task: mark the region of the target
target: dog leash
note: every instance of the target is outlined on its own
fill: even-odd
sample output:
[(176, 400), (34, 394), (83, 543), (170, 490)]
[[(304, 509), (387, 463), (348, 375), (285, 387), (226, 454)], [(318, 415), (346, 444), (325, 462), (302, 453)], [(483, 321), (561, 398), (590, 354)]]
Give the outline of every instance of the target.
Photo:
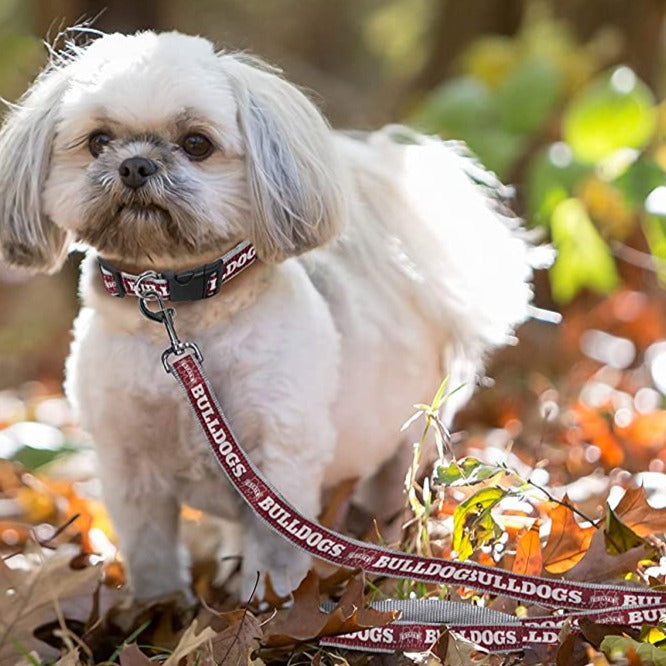
[[(526, 604), (534, 604), (553, 609), (558, 614), (524, 618), (469, 604), (424, 599), (394, 600), (371, 604), (376, 610), (394, 610), (401, 614), (400, 619), (386, 626), (369, 628), (349, 634), (321, 639), (319, 644), (372, 651), (389, 652), (398, 650), (429, 651), (447, 628), (490, 652), (507, 652), (521, 650), (532, 645), (557, 643), (560, 628), (568, 621), (575, 630), (579, 620), (586, 619), (597, 623), (639, 626), (645, 623), (656, 624), (666, 612), (666, 593), (646, 588), (568, 581), (521, 575), (475, 563), (452, 561), (399, 552), (342, 535), (307, 519), (278, 492), (249, 459), (235, 438), (203, 369), (203, 357), (196, 343), (180, 340), (173, 325), (174, 309), (166, 306), (161, 293), (154, 285), (154, 273), (147, 272), (137, 277), (133, 293), (139, 297), (140, 310), (144, 316), (165, 326), (171, 344), (162, 354), (162, 365), (181, 387), (215, 457), (232, 485), (259, 518), (293, 545), (326, 562), (349, 569), (361, 569), (367, 573), (444, 585), (463, 586), (480, 592), (509, 597)], [(157, 302), (157, 310), (149, 306)]]

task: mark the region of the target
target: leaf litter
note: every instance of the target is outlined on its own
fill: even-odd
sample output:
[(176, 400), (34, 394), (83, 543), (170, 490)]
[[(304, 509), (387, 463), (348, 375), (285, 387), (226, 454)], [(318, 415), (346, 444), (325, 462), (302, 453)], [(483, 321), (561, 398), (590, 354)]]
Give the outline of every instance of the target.
[[(408, 472), (402, 532), (393, 547), (438, 557), (465, 559), (523, 574), (561, 577), (577, 581), (617, 582), (654, 587), (666, 585), (666, 446), (666, 418), (661, 395), (651, 380), (649, 348), (666, 337), (666, 326), (656, 326), (650, 303), (650, 328), (641, 325), (641, 310), (633, 308), (631, 322), (620, 305), (630, 299), (623, 291), (592, 308), (571, 305), (563, 327), (553, 332), (546, 357), (541, 339), (525, 331), (521, 348), (502, 352), (494, 370), (496, 386), (481, 390), (459, 417), (453, 436), (436, 419), (437, 402), (445, 398), (445, 383), (431, 405), (419, 405), (414, 418), (424, 417), (424, 436), (415, 448), (414, 467)], [(465, 664), (663, 664), (666, 653), (666, 625), (647, 626), (642, 629), (584, 623), (579, 633), (563, 628), (558, 645), (534, 647), (518, 655), (489, 655), (447, 631), (429, 655), (378, 655), (319, 647), (320, 637), (388, 624), (394, 615), (371, 610), (369, 603), (389, 597), (449, 599), (524, 614), (544, 611), (464, 588), (384, 579), (317, 566), (288, 600), (274, 599), (271, 609), (245, 603), (214, 582), (212, 558), (193, 562), (194, 587), (200, 602), (192, 609), (176, 597), (128, 607), (123, 593), (124, 569), (113, 530), (102, 505), (84, 439), (66, 418), (60, 427), (64, 446), (38, 458), (25, 453), (30, 443), (13, 441), (14, 456), (0, 462), (0, 665), (55, 663), (67, 666), (114, 663), (124, 666), (219, 664), (375, 664), (434, 663)], [(577, 341), (588, 327), (631, 338), (638, 352), (634, 365), (621, 371), (582, 354)], [(357, 525), (365, 507), (354, 506), (352, 479), (331, 494), (324, 512), (325, 522), (381, 542), (392, 526), (374, 523), (368, 514), (363, 530)], [(0, 426), (7, 430), (21, 419), (37, 419), (39, 399), (61, 399), (24, 389), (12, 396), (13, 413), (0, 411)], [(415, 472), (425, 449), (432, 444), (440, 454), (431, 477), (422, 480)], [(204, 514), (185, 508), (181, 519), (195, 536), (210, 527)], [(12, 437), (31, 429), (13, 428)], [(21, 399), (27, 407), (15, 409)]]

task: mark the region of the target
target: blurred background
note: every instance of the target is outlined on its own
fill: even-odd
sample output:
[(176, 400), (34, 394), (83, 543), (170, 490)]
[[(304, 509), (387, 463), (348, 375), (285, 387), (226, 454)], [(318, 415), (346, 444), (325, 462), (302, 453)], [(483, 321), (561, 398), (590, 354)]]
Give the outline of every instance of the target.
[[(287, 78), (304, 88), (337, 128), (370, 129), (401, 121), (425, 132), (466, 141), (484, 163), (515, 188), (515, 208), (540, 242), (556, 246), (555, 264), (535, 275), (535, 306), (563, 314), (559, 325), (534, 318), (518, 331), (519, 344), (494, 355), (487, 380), (456, 421), (452, 447), (456, 456), (470, 455), (492, 465), (505, 464), (549, 497), (565, 497), (590, 516), (601, 516), (599, 508), (634, 484), (643, 484), (654, 508), (666, 505), (666, 0), (48, 0), (0, 0), (0, 98), (16, 101), (47, 60), (43, 40), (53, 44), (66, 27), (90, 19), (103, 31), (175, 30), (207, 36), (221, 48), (248, 50), (283, 68)], [(60, 543), (77, 543), (83, 552), (115, 558), (114, 534), (99, 499), (93, 455), (62, 397), (63, 367), (78, 306), (76, 289), (79, 255), (73, 254), (57, 276), (30, 276), (0, 264), (0, 555), (29, 546), (33, 537), (52, 539), (54, 527)], [(449, 517), (465, 496), (434, 479), (441, 519)], [(506, 506), (509, 515), (545, 521), (544, 507), (535, 502), (531, 508)], [(513, 530), (509, 545), (495, 557), (511, 567), (515, 540), (524, 532)], [(197, 525), (201, 514), (188, 510), (185, 523)], [(572, 567), (585, 553), (590, 539), (567, 564)], [(410, 503), (416, 516), (424, 513), (410, 490)]]
[[(662, 407), (666, 383), (666, 321), (664, 305), (666, 278), (666, 87), (664, 19), (666, 4), (663, 0), (279, 0), (106, 0), (0, 0), (0, 95), (8, 101), (17, 99), (46, 60), (42, 40), (53, 41), (65, 27), (92, 17), (101, 31), (174, 30), (205, 35), (223, 48), (248, 50), (283, 68), (288, 78), (307, 89), (335, 127), (367, 129), (401, 121), (428, 132), (465, 140), (485, 164), (516, 189), (515, 209), (559, 252), (553, 267), (537, 276), (535, 304), (564, 313), (562, 326), (533, 321), (520, 331), (521, 347), (500, 354), (490, 374), (497, 378), (496, 390), (482, 391), (460, 422), (479, 420), (512, 433), (510, 425), (544, 417), (546, 407), (581, 400), (614, 427), (629, 423), (627, 415), (648, 414)], [(31, 277), (0, 265), (0, 386), (21, 397), (58, 393), (76, 309), (77, 255), (72, 256), (60, 275)], [(646, 466), (666, 441), (666, 423), (651, 446)], [(588, 454), (593, 465), (601, 453)]]

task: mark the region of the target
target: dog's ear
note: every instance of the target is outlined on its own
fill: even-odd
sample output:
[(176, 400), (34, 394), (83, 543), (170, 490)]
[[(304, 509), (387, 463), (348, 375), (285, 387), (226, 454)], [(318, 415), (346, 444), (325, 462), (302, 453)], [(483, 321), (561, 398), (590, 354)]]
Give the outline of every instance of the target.
[(49, 167), (58, 114), (62, 97), (68, 85), (68, 78), (65, 69), (54, 66), (43, 71), (18, 104), (12, 107), (0, 131), (0, 255), (8, 264), (35, 270), (52, 272), (60, 268), (65, 258), (69, 240), (68, 233), (57, 227), (43, 212), (42, 193)]
[(222, 54), (220, 60), (232, 86), (238, 109), (238, 118), (246, 149), (247, 176), (251, 208), (251, 238), (261, 259), (265, 261), (280, 261), (326, 243), (338, 233), (344, 220), (344, 202), (341, 172), (330, 128), (320, 113), (304, 94), (258, 60), (244, 56)]

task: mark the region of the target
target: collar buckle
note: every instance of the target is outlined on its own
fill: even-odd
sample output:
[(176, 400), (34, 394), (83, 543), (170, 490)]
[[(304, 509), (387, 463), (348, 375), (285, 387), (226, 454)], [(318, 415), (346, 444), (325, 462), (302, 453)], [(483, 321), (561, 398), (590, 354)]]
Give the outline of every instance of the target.
[(173, 302), (204, 299), (217, 294), (221, 286), (224, 263), (222, 259), (218, 260), (192, 270), (179, 272), (171, 271), (163, 271), (161, 275), (167, 281), (169, 289), (169, 300)]

